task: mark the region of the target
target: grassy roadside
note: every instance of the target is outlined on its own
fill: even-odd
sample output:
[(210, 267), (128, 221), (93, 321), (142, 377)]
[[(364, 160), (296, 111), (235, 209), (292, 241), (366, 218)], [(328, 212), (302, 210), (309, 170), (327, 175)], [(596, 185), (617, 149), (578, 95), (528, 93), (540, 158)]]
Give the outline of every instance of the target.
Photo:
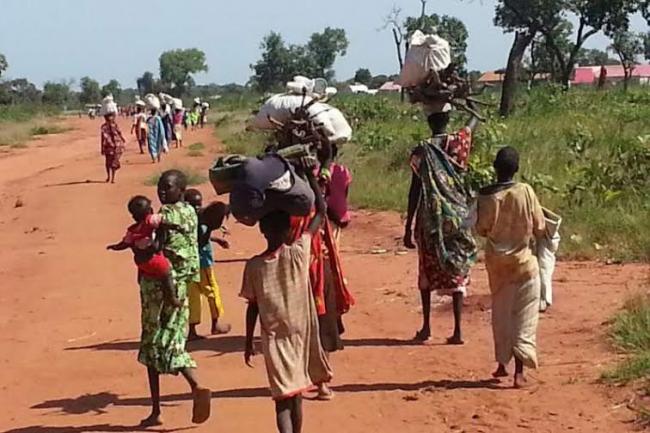
[(60, 125), (56, 110), (45, 107), (17, 106), (0, 106), (0, 149), (5, 148), (22, 148), (27, 147), (26, 142), (30, 140), (32, 137), (65, 132), (70, 129)]
[(646, 293), (631, 297), (626, 303), (622, 311), (615, 316), (610, 333), (613, 345), (616, 350), (626, 355), (625, 359), (603, 374), (602, 378), (605, 383), (616, 385), (631, 385), (637, 397), (629, 406), (638, 414), (639, 421), (646, 426), (650, 426), (650, 406), (647, 402), (650, 395), (650, 295)]
[[(467, 181), (475, 189), (489, 182), (492, 176), (491, 162), (499, 147), (508, 144), (516, 146), (522, 154), (522, 179), (533, 185), (545, 206), (564, 216), (563, 237), (560, 254), (569, 259), (650, 260), (650, 202), (645, 195), (650, 187), (650, 136), (647, 121), (650, 116), (650, 94), (644, 88), (632, 89), (628, 94), (620, 91), (600, 92), (589, 90), (577, 90), (565, 94), (553, 88), (539, 88), (523, 97), (516, 115), (504, 121), (489, 111), (489, 121), (477, 132)], [(342, 160), (352, 169), (355, 178), (350, 200), (358, 208), (404, 211), (410, 175), (406, 161), (413, 146), (428, 135), (428, 129), (419, 108), (403, 103), (396, 97), (343, 95), (331, 102), (344, 112), (353, 126), (354, 140), (343, 148)], [(244, 131), (252, 108), (260, 107), (258, 98), (251, 97), (248, 102), (240, 100), (216, 107), (217, 117), (216, 125), (217, 133), (230, 153), (256, 154), (269, 138), (264, 134)], [(456, 113), (451, 129), (461, 126), (465, 116)], [(485, 97), (496, 102), (496, 95)]]

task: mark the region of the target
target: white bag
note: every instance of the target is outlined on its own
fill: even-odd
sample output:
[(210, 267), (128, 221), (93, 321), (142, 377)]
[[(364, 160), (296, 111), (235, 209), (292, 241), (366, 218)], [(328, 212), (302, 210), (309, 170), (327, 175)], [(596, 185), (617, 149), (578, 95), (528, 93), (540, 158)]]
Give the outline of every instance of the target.
[(112, 114), (116, 114), (118, 113), (118, 109), (117, 105), (114, 101), (114, 99), (112, 95), (107, 95), (102, 101), (100, 113), (103, 117), (104, 116)]
[[(303, 96), (284, 94), (278, 94), (269, 98), (260, 109), (251, 124), (251, 128), (266, 130), (276, 128), (269, 120), (269, 116), (280, 122), (285, 122), (289, 120), (294, 112), (301, 107), (303, 100)], [(307, 96), (304, 100), (305, 105), (312, 101), (312, 98)]]
[(173, 104), (174, 100), (174, 98), (170, 95), (164, 93), (160, 93), (159, 96), (160, 101), (165, 104), (169, 105)]
[(545, 311), (547, 307), (553, 304), (553, 276), (556, 264), (556, 254), (558, 250), (561, 239), (559, 231), (562, 222), (562, 218), (558, 215), (546, 209), (543, 209), (546, 222), (546, 236), (538, 240), (537, 245), (537, 256), (540, 270), (541, 290), (541, 305), (540, 310)]
[(395, 82), (403, 87), (413, 87), (422, 84), (428, 77), (431, 71), (440, 71), (446, 69), (451, 63), (451, 54), (449, 42), (437, 35), (426, 35), (418, 30), (413, 35), (410, 42), (410, 47), (406, 55), (405, 61), (399, 79)]
[(318, 119), (324, 119), (324, 117), (328, 117), (328, 122), (322, 121), (324, 123), (324, 127), (330, 140), (334, 144), (343, 144), (351, 140), (352, 136), (352, 128), (341, 111), (336, 108), (324, 103), (315, 103), (316, 110), (324, 110), (320, 112), (316, 112)]
[(159, 110), (161, 106), (159, 98), (153, 94), (147, 94), (144, 98), (147, 108), (151, 110), (156, 109), (154, 110)]
[(174, 110), (182, 110), (183, 108), (183, 102), (182, 100), (178, 98), (174, 98), (173, 101), (172, 106)]

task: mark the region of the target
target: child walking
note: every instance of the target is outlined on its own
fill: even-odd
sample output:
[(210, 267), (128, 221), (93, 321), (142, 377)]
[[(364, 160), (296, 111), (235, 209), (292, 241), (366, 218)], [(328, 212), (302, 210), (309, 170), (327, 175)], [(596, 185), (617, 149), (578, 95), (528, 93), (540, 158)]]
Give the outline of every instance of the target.
[(116, 113), (110, 113), (105, 115), (105, 122), (101, 127), (101, 155), (105, 157), (106, 183), (110, 182), (115, 184), (115, 177), (116, 173), (121, 167), (120, 159), (124, 151), (124, 146), (126, 142), (115, 119)]
[(498, 152), (494, 164), (497, 175), (497, 183), (481, 190), (478, 201), (477, 233), (487, 239), (485, 258), (492, 298), (492, 324), (496, 359), (499, 365), (493, 377), (507, 377), (507, 364), (515, 357), (514, 388), (524, 388), (527, 384), (524, 367), (537, 368), (538, 364), (536, 345), (536, 336), (539, 316), (540, 294), (540, 283), (538, 262), (531, 248), (531, 242), (545, 236), (545, 220), (542, 208), (533, 189), (527, 184), (515, 182), (513, 178), (519, 169), (519, 154), (514, 148), (506, 147)]
[(131, 132), (132, 136), (134, 133), (138, 142), (140, 154), (144, 154), (144, 149), (146, 145), (147, 141), (147, 116), (145, 112), (145, 103), (139, 100), (136, 104), (137, 108), (137, 112), (134, 116)]
[(215, 203), (203, 209), (203, 198), (201, 192), (195, 189), (188, 189), (185, 194), (185, 201), (195, 209), (199, 219), (198, 245), (200, 262), (200, 281), (190, 285), (189, 292), (189, 306), (190, 310), (188, 338), (190, 341), (205, 338), (198, 334), (196, 328), (201, 323), (201, 304), (202, 296), (207, 297), (212, 319), (211, 333), (214, 335), (225, 334), (231, 331), (231, 325), (220, 323), (220, 319), (224, 317), (224, 309), (219, 287), (213, 269), (214, 261), (211, 241), (228, 250), (230, 246), (227, 240), (212, 236), (212, 232), (221, 228), (225, 219), (229, 213), (229, 207), (223, 203)]
[(134, 256), (134, 260), (141, 276), (150, 278), (160, 282), (165, 302), (179, 309), (182, 305), (176, 296), (176, 290), (171, 273), (171, 265), (162, 252), (159, 237), (154, 237), (155, 230), (181, 230), (178, 225), (165, 223), (161, 214), (154, 214), (150, 200), (143, 196), (135, 196), (128, 202), (128, 209), (136, 223), (129, 227), (122, 241), (107, 247), (108, 250), (117, 251), (132, 249)]
[(160, 281), (144, 276), (140, 279), (142, 330), (138, 360), (147, 367), (152, 403), (152, 413), (140, 423), (143, 427), (162, 425), (159, 374), (183, 375), (192, 390), (193, 402), (193, 423), (203, 423), (210, 417), (210, 390), (201, 386), (196, 373), (196, 364), (186, 350), (186, 332), (189, 314), (187, 299), (187, 289), (189, 284), (199, 280), (199, 263), (197, 243), (198, 219), (193, 208), (182, 200), (187, 184), (187, 179), (184, 173), (177, 170), (169, 170), (162, 174), (158, 183), (158, 195), (162, 205), (160, 212), (163, 223), (178, 226), (179, 230), (169, 231), (161, 241), (162, 249), (172, 268), (172, 274), (177, 297), (183, 306), (177, 307), (163, 301)]
[(255, 326), (259, 315), (262, 331), (262, 343), (266, 368), (272, 395), (275, 401), (277, 426), (280, 433), (300, 433), (302, 428), (302, 392), (332, 379), (331, 369), (320, 344), (318, 332), (318, 320), (314, 300), (309, 285), (309, 266), (311, 254), (311, 236), (318, 231), (325, 215), (325, 205), (315, 178), (309, 174), (310, 183), (316, 192), (318, 215), (311, 221), (307, 231), (295, 242), (288, 244), (291, 234), (290, 215), (279, 210), (266, 216), (260, 222), (260, 229), (267, 241), (266, 251), (248, 261), (245, 268), (241, 296), (249, 301), (246, 317), (246, 338), (245, 361), (248, 366), (254, 354), (253, 339)]

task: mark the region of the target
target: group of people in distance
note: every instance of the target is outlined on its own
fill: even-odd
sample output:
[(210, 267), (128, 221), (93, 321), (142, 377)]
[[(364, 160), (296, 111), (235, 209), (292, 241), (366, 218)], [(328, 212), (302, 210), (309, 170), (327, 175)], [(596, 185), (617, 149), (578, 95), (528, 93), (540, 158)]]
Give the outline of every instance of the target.
[(410, 161), (413, 175), (409, 194), (404, 240), (405, 247), (418, 249), (418, 287), (421, 295), (423, 324), (415, 336), (415, 340), (423, 342), (431, 339), (430, 316), (432, 292), (453, 297), (454, 332), (447, 340), (447, 344), (464, 345), (461, 319), (464, 299), (470, 282), (470, 271), (476, 260), (477, 248), (473, 233), (486, 238), (485, 259), (492, 299), (492, 326), (497, 367), (492, 376), (499, 378), (508, 376), (507, 367), (514, 357), (515, 363), (514, 386), (520, 389), (528, 384), (523, 367), (537, 368), (536, 336), (540, 307), (540, 275), (537, 259), (533, 253), (533, 245), (546, 235), (544, 212), (533, 189), (529, 185), (513, 180), (519, 169), (519, 155), (516, 149), (507, 146), (499, 150), (493, 164), (496, 174), (496, 183), (482, 188), (475, 201), (463, 180), (471, 153), (473, 133), (479, 123), (478, 117), (472, 116), (466, 126), (456, 133), (446, 134), (451, 107), (442, 105), (428, 112), (428, 122), (434, 137), (413, 149)]
[[(163, 101), (155, 105), (149, 105), (141, 100), (137, 100), (133, 109), (125, 111), (134, 116), (130, 134), (135, 135), (141, 155), (147, 150), (153, 163), (160, 162), (163, 153), (169, 152), (172, 144), (176, 148), (183, 147), (183, 133), (189, 129), (203, 128), (207, 120), (208, 104), (195, 99), (192, 110), (186, 109), (181, 106), (173, 106)], [(116, 121), (117, 112), (110, 112), (103, 115), (105, 121), (102, 125), (100, 138), (101, 152), (105, 159), (106, 182), (114, 183), (116, 173), (121, 167), (121, 158), (124, 152), (126, 141)]]

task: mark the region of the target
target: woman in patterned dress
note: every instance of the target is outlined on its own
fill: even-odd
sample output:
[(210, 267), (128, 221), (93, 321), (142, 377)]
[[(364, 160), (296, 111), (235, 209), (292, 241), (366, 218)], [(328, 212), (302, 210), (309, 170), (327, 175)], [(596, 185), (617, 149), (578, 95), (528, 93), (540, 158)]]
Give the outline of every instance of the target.
[(209, 389), (201, 387), (196, 376), (196, 364), (185, 348), (189, 313), (187, 298), (187, 289), (189, 284), (199, 280), (199, 263), (197, 243), (198, 218), (192, 207), (183, 201), (183, 195), (187, 185), (186, 175), (177, 170), (171, 170), (162, 174), (158, 183), (158, 195), (162, 205), (160, 212), (165, 222), (181, 227), (183, 231), (172, 231), (160, 234), (163, 238), (163, 252), (172, 265), (172, 274), (177, 290), (176, 297), (182, 302), (182, 308), (177, 308), (164, 301), (162, 288), (159, 281), (142, 277), (140, 281), (142, 316), (142, 332), (138, 360), (147, 367), (152, 401), (152, 414), (141, 422), (142, 426), (162, 425), (160, 402), (159, 375), (163, 374), (182, 375), (191, 387), (194, 401), (193, 423), (203, 423), (209, 418), (211, 393)]
[(454, 135), (444, 133), (450, 117), (448, 111), (430, 114), (428, 121), (434, 137), (415, 148), (411, 156), (410, 164), (413, 171), (409, 198), (404, 240), (405, 247), (416, 248), (413, 239), (413, 222), (415, 218), (415, 236), (419, 257), (418, 288), (420, 292), (423, 310), (423, 326), (416, 334), (415, 340), (424, 342), (431, 338), (430, 322), (431, 292), (435, 291), (440, 295), (452, 296), (453, 301), (454, 323), (454, 334), (447, 339), (447, 344), (463, 345), (461, 325), (462, 306), (469, 281), (469, 271), (475, 260), (476, 248), (471, 232), (461, 224), (469, 213), (468, 201), (471, 195), (465, 188), (462, 176), (466, 171), (472, 142), (472, 132), (478, 124), (478, 118), (472, 117), (467, 126)]
[(120, 160), (124, 149), (125, 140), (115, 120), (115, 113), (105, 114), (105, 122), (101, 127), (101, 155), (105, 157), (106, 181), (107, 182), (115, 183), (115, 172), (121, 168)]

